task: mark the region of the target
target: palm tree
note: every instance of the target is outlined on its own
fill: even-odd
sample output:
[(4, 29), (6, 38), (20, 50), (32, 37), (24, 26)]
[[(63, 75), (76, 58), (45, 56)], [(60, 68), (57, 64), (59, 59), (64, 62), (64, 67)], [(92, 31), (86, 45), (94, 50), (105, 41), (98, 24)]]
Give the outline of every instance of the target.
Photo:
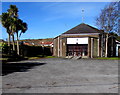
[(18, 13), (18, 7), (17, 9), (16, 5), (10, 5), (10, 8), (8, 10), (9, 17), (13, 18), (12, 19), (10, 26), (11, 33), (12, 37), (13, 49), (13, 51), (15, 51), (15, 47), (14, 34), (15, 33), (17, 29), (17, 25)]
[(16, 31), (17, 41), (17, 53), (19, 56), (19, 50), (20, 52), (19, 47), (19, 35), (18, 37), (19, 33), (20, 29), (21, 31), (21, 26), (23, 22), (21, 19), (18, 19), (17, 22), (17, 27)]
[(20, 38), (21, 34), (26, 32), (28, 28), (28, 27), (27, 23), (23, 22), (22, 24), (21, 31), (19, 36)]
[(8, 9), (9, 16), (13, 18), (13, 22), (12, 20), (11, 24), (12, 22), (11, 27), (12, 34), (13, 44), (13, 50), (15, 50), (15, 46), (14, 37), (14, 33), (16, 33), (17, 39), (17, 53), (19, 56), (19, 36), (20, 38), (19, 33), (20, 30), (21, 32), (20, 31), (20, 36), (23, 32), (24, 34), (27, 29), (27, 24), (25, 23), (20, 19), (18, 19), (18, 7), (17, 9), (16, 5), (10, 5), (10, 9)]
[(2, 13), (1, 17), (0, 15), (1, 22), (3, 27), (6, 28), (6, 32), (8, 33), (8, 54), (12, 53), (11, 52), (10, 47), (10, 37), (12, 33), (11, 28), (11, 23), (13, 20), (9, 15), (9, 13)]
[[(17, 36), (17, 53), (19, 56), (20, 51), (19, 53), (20, 50), (19, 49), (19, 39), (22, 33), (25, 33), (27, 29), (27, 24), (20, 19), (18, 21), (16, 34)], [(21, 31), (19, 36), (18, 37), (18, 32)]]
[(18, 7), (17, 9), (16, 5), (10, 5), (10, 8), (7, 10), (9, 14), (9, 16), (14, 17), (18, 17)]
[(11, 23), (10, 27), (12, 38), (13, 47), (13, 51), (15, 51), (15, 43), (14, 38), (14, 34), (17, 30), (17, 18), (15, 17), (13, 17)]
[(6, 28), (6, 32), (8, 33), (8, 45), (10, 48), (10, 37), (11, 33), (10, 28), (10, 22), (12, 21), (11, 18), (10, 18), (8, 13), (2, 13), (1, 17), (0, 15), (1, 22), (3, 27)]
[[(20, 52), (19, 47), (19, 39), (22, 33), (26, 33), (25, 32), (27, 29), (27, 24), (25, 23), (20, 19), (18, 19), (17, 22), (16, 26), (17, 25), (16, 29), (17, 27), (16, 31), (17, 41), (17, 53), (19, 56), (19, 50)], [(21, 31), (20, 34), (19, 36), (19, 31)]]
[[(8, 35), (8, 46), (10, 46), (10, 36), (12, 36), (13, 51), (15, 51), (15, 46), (14, 35), (16, 32), (17, 40), (17, 53), (19, 56), (19, 39), (22, 33), (26, 33), (25, 32), (27, 29), (27, 24), (20, 19), (18, 19), (18, 7), (17, 9), (16, 5), (10, 5), (10, 8), (9, 8), (7, 13), (2, 13), (2, 15), (0, 17), (3, 27), (5, 27), (7, 31)], [(20, 34), (19, 36), (19, 31), (21, 31)]]

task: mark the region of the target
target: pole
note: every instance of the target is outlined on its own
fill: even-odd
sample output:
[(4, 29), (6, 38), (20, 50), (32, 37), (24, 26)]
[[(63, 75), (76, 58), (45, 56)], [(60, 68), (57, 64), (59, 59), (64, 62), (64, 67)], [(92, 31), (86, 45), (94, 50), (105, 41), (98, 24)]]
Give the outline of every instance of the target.
[(84, 23), (84, 9), (82, 9), (82, 23)]

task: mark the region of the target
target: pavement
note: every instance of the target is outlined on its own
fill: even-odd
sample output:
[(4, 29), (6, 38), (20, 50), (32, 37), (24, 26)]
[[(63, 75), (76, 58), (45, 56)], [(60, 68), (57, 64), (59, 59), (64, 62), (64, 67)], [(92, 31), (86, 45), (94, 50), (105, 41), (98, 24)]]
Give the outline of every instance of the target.
[[(48, 58), (44, 59), (28, 60), (16, 62), (7, 63), (12, 65), (12, 66), (8, 68), (12, 68), (13, 65), (13, 69), (4, 70), (4, 73), (2, 77), (2, 89), (3, 93), (118, 93), (118, 60), (107, 60), (87, 59), (81, 59), (77, 60), (60, 58)], [(16, 65), (17, 63), (17, 67)]]

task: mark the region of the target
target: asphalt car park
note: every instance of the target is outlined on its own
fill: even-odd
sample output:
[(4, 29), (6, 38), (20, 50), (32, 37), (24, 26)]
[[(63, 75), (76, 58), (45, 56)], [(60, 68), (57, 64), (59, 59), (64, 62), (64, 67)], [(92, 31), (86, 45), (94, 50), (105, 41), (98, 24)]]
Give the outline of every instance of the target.
[(3, 70), (4, 72), (3, 76), (2, 77), (2, 89), (3, 93), (118, 93), (118, 60), (107, 60), (87, 59), (81, 59), (77, 60), (60, 58), (46, 58), (44, 59), (28, 60), (16, 62), (6, 63), (10, 65), (5, 67), (10, 69)]

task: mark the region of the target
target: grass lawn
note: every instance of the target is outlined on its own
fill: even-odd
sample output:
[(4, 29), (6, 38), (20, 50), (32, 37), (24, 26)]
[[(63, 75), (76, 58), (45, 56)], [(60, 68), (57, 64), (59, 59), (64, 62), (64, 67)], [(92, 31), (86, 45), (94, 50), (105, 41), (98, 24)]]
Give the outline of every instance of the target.
[(95, 59), (100, 59), (113, 60), (120, 60), (120, 57), (100, 57)]
[(31, 57), (25, 57), (31, 60), (34, 59), (47, 58), (57, 58), (53, 56), (45, 56), (37, 55), (39, 56)]
[(18, 61), (26, 59), (25, 58), (21, 56), (15, 55), (3, 54), (2, 55), (0, 58), (0, 62), (1, 61), (3, 62), (1, 63), (13, 61)]
[(0, 58), (0, 61), (7, 60), (9, 59), (7, 58)]
[(0, 61), (4, 62), (13, 61), (18, 61), (26, 59), (29, 60), (35, 59), (46, 58), (57, 58), (53, 56), (47, 56), (39, 55), (27, 57), (14, 56), (5, 54), (2, 54), (0, 58)]
[(57, 58), (54, 56), (47, 56), (44, 58)]

